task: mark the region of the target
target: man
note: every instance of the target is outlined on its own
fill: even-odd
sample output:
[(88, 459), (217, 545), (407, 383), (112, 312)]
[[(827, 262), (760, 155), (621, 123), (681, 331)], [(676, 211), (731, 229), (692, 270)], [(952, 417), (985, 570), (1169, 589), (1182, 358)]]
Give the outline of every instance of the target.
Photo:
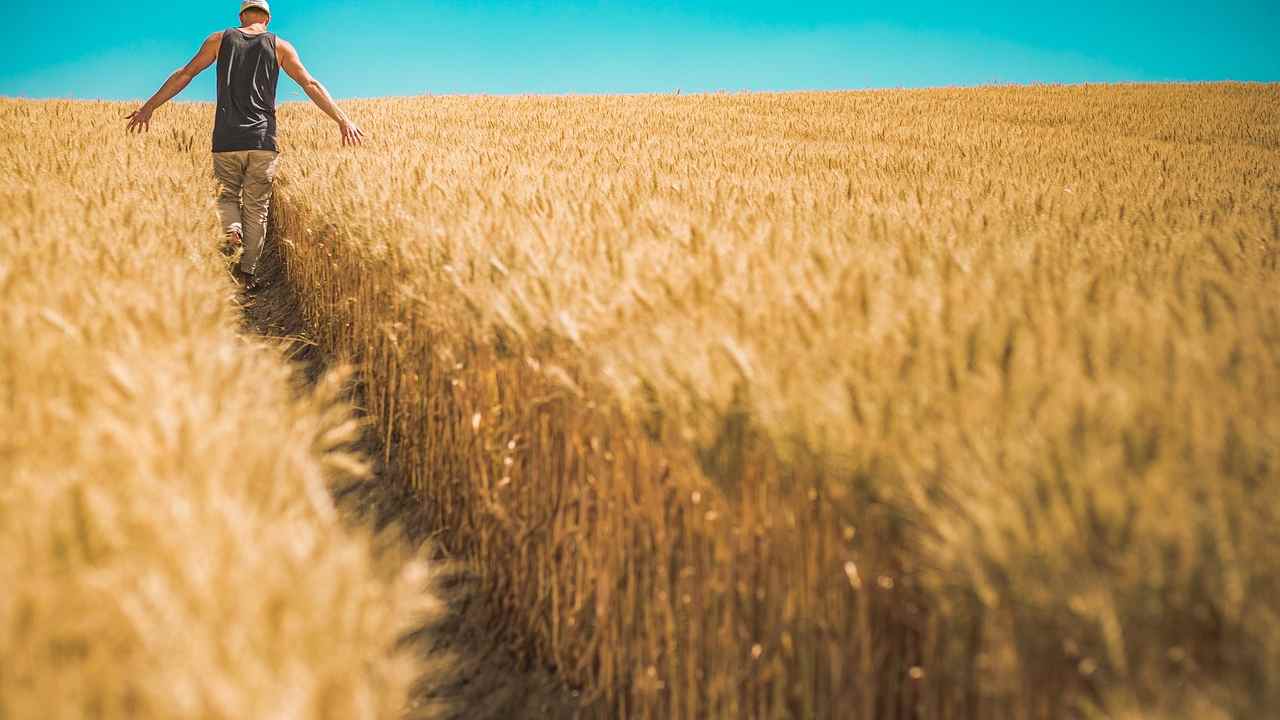
[(335, 103), (324, 86), (307, 72), (293, 46), (266, 30), (272, 16), (267, 0), (245, 0), (240, 7), (240, 26), (210, 35), (192, 60), (170, 76), (152, 98), (128, 116), (128, 132), (148, 132), (152, 113), (182, 90), (217, 59), (217, 101), (213, 137), (213, 172), (221, 186), (218, 202), (219, 216), (230, 246), (244, 245), (239, 270), (248, 290), (258, 289), (255, 273), (265, 235), (271, 191), (278, 160), (276, 137), (276, 88), (281, 67), (303, 89), (311, 100), (338, 124), (342, 144), (360, 145), (364, 134)]

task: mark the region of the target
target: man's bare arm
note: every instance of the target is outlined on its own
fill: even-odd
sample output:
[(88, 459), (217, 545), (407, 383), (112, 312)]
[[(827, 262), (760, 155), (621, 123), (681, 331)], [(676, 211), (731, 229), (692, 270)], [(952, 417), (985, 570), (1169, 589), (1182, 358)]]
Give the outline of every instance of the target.
[(185, 66), (173, 72), (156, 93), (137, 110), (126, 117), (130, 121), (127, 127), (128, 132), (143, 132), (148, 130), (152, 113), (166, 102), (178, 94), (197, 76), (217, 59), (221, 40), (221, 33), (213, 33), (206, 39), (197, 53)]
[(355, 125), (335, 103), (325, 87), (309, 73), (301, 61), (295, 49), (289, 42), (277, 38), (277, 56), (281, 67), (303, 90), (316, 105), (339, 125), (342, 143), (356, 145), (360, 144), (364, 136), (363, 131)]

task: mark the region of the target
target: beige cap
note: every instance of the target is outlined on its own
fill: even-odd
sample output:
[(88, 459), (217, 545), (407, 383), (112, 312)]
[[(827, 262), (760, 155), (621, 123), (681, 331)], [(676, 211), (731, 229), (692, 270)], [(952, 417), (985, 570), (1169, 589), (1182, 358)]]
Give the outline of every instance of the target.
[(270, 16), (271, 12), (268, 2), (265, 0), (245, 0), (241, 3), (240, 14), (250, 9), (259, 9), (265, 12)]

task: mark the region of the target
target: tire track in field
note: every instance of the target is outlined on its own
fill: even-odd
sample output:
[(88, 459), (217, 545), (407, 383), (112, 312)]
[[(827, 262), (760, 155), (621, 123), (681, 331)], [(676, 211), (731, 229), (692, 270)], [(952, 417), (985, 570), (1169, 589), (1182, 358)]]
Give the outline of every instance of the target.
[[(487, 615), (479, 578), (451, 558), (431, 538), (434, 532), (419, 509), (421, 502), (400, 478), (397, 468), (382, 461), (388, 456), (375, 433), (366, 433), (359, 449), (376, 464), (369, 478), (334, 490), (335, 501), (350, 522), (367, 524), (380, 532), (393, 524), (400, 529), (399, 537), (416, 551), (425, 543), (439, 568), (435, 590), (449, 608), (442, 618), (417, 628), (402, 640), (416, 647), (425, 668), (410, 698), (409, 717), (479, 720), (573, 718), (596, 714), (581, 708), (580, 693), (564, 686), (554, 674), (517, 656), (502, 640), (487, 629), (495, 626)], [(323, 350), (312, 339), (281, 269), (276, 239), (270, 236), (259, 265), (263, 287), (251, 295), (239, 294), (245, 333), (282, 343), (306, 385), (315, 382), (330, 364)], [(353, 405), (360, 408), (361, 383), (356, 377), (353, 390)]]

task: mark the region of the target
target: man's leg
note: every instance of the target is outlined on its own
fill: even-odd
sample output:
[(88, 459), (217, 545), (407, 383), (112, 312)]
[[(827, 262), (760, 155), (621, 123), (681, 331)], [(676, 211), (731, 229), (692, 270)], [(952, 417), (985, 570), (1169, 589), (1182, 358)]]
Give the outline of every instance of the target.
[(243, 236), (243, 223), (241, 209), (241, 197), (248, 152), (213, 152), (213, 163), (214, 175), (220, 184), (217, 205), (220, 222), (228, 241), (239, 242)]
[(244, 252), (241, 258), (240, 268), (242, 272), (251, 274), (255, 272), (264, 242), (273, 183), (278, 162), (278, 153), (272, 151), (257, 150), (249, 151), (243, 187), (243, 231)]

